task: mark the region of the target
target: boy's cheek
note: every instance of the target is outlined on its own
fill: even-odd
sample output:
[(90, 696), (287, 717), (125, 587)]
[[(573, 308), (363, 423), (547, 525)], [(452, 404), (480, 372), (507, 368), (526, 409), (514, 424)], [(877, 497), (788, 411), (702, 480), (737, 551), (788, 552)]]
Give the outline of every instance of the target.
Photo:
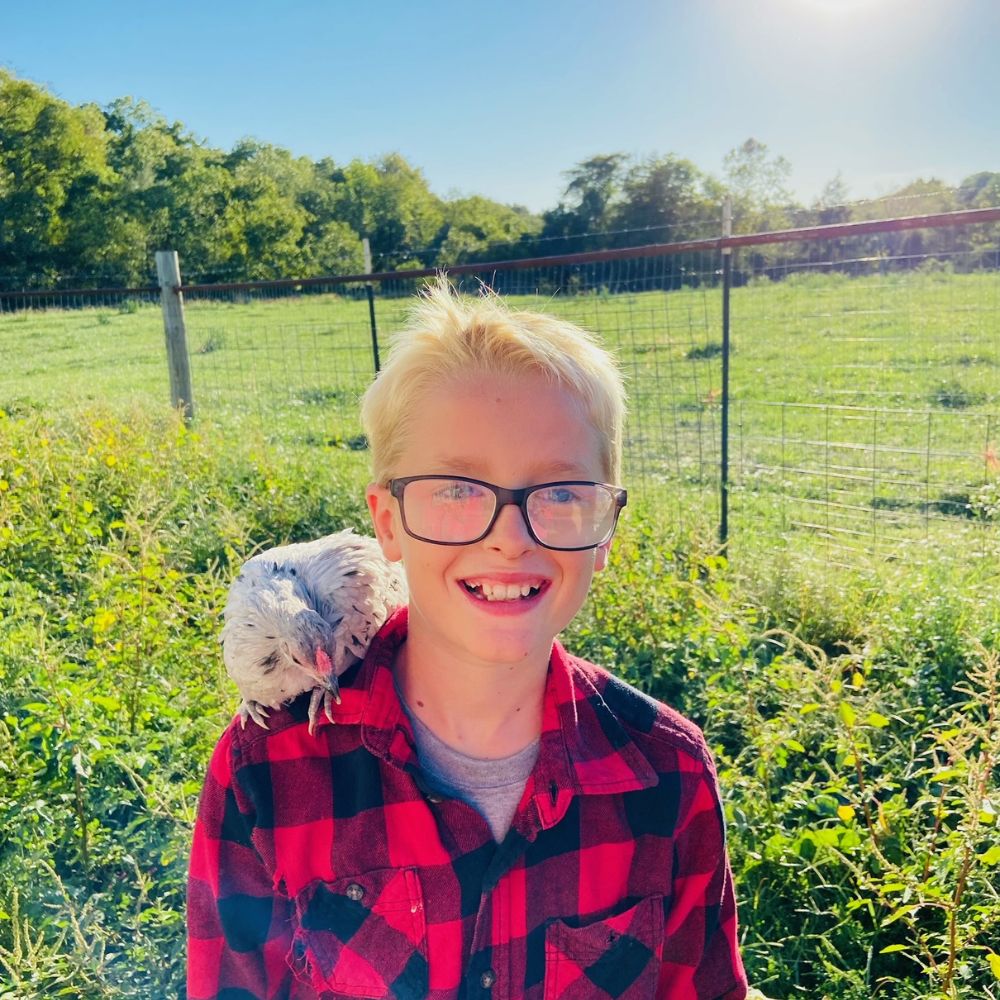
[(402, 530), (396, 519), (396, 505), (387, 488), (371, 484), (366, 490), (366, 499), (370, 514), (375, 535), (386, 558), (390, 561), (399, 561), (402, 556), (399, 539)]
[(597, 547), (595, 554), (595, 558), (594, 571), (598, 572), (604, 569), (606, 565), (613, 540), (610, 540), (606, 543)]

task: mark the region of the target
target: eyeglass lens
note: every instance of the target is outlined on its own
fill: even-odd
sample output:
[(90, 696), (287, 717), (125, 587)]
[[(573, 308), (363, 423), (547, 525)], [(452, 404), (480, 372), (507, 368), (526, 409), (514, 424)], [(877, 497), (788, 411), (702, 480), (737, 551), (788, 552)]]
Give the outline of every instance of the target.
[[(479, 539), (487, 530), (496, 510), (497, 497), (488, 486), (467, 480), (457, 479), (419, 479), (407, 482), (403, 496), (404, 516), (410, 532), (430, 541), (461, 544)], [(532, 532), (542, 544), (560, 548), (588, 547), (605, 541), (613, 527), (617, 510), (615, 494), (604, 485), (587, 483), (555, 483), (533, 490), (527, 496), (525, 509)]]

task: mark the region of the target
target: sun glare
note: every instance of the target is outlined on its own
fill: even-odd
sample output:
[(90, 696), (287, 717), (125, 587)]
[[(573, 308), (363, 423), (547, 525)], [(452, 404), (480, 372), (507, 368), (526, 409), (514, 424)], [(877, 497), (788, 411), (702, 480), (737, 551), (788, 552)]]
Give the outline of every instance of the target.
[(911, 5), (911, 0), (786, 0), (786, 9), (827, 22), (842, 22), (846, 24), (859, 21), (883, 23), (888, 19), (896, 23), (901, 18), (907, 21), (925, 22), (928, 11), (916, 9)]
[(815, 10), (833, 16), (847, 16), (863, 11), (869, 11), (884, 6), (884, 0), (796, 0), (796, 5), (802, 8)]

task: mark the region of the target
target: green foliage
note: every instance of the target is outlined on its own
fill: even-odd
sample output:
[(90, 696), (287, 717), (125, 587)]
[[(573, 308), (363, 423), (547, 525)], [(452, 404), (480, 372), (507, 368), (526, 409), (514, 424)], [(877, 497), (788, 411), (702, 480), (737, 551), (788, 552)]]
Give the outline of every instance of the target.
[(660, 230), (655, 237), (657, 242), (696, 239), (704, 235), (702, 228), (707, 220), (717, 217), (723, 193), (718, 183), (704, 174), (691, 162), (672, 155), (659, 158), (653, 157), (630, 166), (622, 184), (623, 200), (615, 215), (615, 228), (628, 229), (656, 228)]
[(709, 547), (678, 539), (665, 542), (643, 517), (625, 525), (607, 570), (567, 638), (571, 648), (615, 667), (626, 678), (702, 724), (716, 755), (725, 799), (735, 880), (741, 903), (744, 956), (752, 982), (771, 997), (1000, 998), (994, 947), (1000, 933), (1000, 838), (997, 827), (1000, 763), (1000, 604), (995, 600), (996, 574), (978, 583), (910, 573), (880, 591), (865, 580), (839, 595), (807, 573), (769, 581), (770, 593), (750, 581), (740, 581)]
[[(168, 247), (179, 250), (185, 276), (203, 281), (270, 278), (364, 271), (361, 238), (369, 237), (376, 267), (424, 266), (453, 261), (458, 253), (538, 232), (540, 220), (521, 209), (509, 208), (482, 197), (446, 202), (432, 193), (422, 173), (395, 152), (368, 164), (357, 159), (345, 166), (293, 157), (287, 150), (248, 138), (227, 153), (210, 147), (176, 123), (169, 123), (143, 102), (121, 97), (102, 110), (90, 105), (74, 107), (37, 85), (0, 71), (0, 271), (6, 280), (27, 287), (48, 287), (65, 273), (110, 286), (149, 282), (153, 249)], [(482, 216), (470, 229), (469, 212)]]
[(0, 937), (0, 981), (20, 1000), (61, 996), (96, 998), (181, 996), (183, 973), (183, 904), (190, 829), (208, 753), (234, 707), (233, 691), (223, 678), (217, 644), (220, 608), (232, 570), (256, 546), (316, 535), (361, 520), (358, 486), (249, 449), (233, 454), (230, 441), (210, 444), (175, 419), (156, 419), (137, 411), (117, 416), (109, 412), (85, 412), (58, 424), (33, 414), (17, 417), (0, 413)]
[[(131, 285), (150, 282), (152, 250), (167, 247), (179, 250), (184, 277), (202, 282), (359, 273), (364, 270), (360, 239), (369, 238), (376, 270), (407, 269), (713, 236), (720, 230), (722, 199), (731, 196), (737, 232), (818, 224), (995, 205), (1000, 195), (1000, 175), (988, 171), (971, 175), (952, 193), (936, 179), (919, 179), (888, 195), (852, 208), (843, 204), (848, 192), (837, 175), (810, 210), (794, 203), (788, 190), (789, 163), (752, 137), (726, 155), (722, 181), (674, 153), (637, 159), (622, 153), (594, 153), (566, 171), (566, 186), (559, 204), (539, 217), (520, 206), (502, 205), (480, 195), (443, 199), (433, 193), (426, 178), (399, 153), (339, 165), (327, 158), (315, 162), (255, 138), (241, 140), (228, 152), (212, 148), (178, 123), (166, 121), (143, 101), (120, 97), (101, 110), (93, 105), (71, 106), (37, 85), (0, 70), (0, 275), (10, 285), (43, 288), (60, 284)], [(857, 240), (855, 257), (901, 258), (895, 267), (913, 268), (912, 255), (931, 259), (933, 267), (946, 270), (962, 252), (964, 268), (995, 267), (996, 227), (915, 230)], [(743, 265), (758, 270), (790, 263), (798, 250), (771, 245), (744, 253)], [(702, 280), (679, 258), (670, 260), (662, 280), (673, 286)], [(816, 242), (808, 252), (813, 260), (837, 259), (831, 246)], [(538, 246), (537, 236), (557, 241)]]
[(948, 409), (965, 409), (983, 402), (986, 394), (971, 392), (960, 382), (956, 380), (940, 382), (930, 395), (929, 403)]
[(559, 205), (545, 214), (542, 235), (547, 238), (561, 237), (559, 252), (572, 252), (649, 242), (663, 242), (704, 237), (706, 223), (719, 218), (723, 190), (718, 181), (705, 174), (689, 161), (671, 154), (634, 161), (622, 154), (592, 156), (566, 172), (567, 185)]
[[(718, 760), (741, 912), (744, 956), (753, 983), (771, 997), (999, 998), (995, 943), (1000, 935), (998, 755), (1000, 751), (1000, 623), (995, 570), (963, 575), (909, 572), (889, 581), (863, 577), (843, 588), (802, 567), (771, 567), (754, 579), (739, 578), (706, 538), (662, 532), (656, 511), (632, 506), (588, 603), (567, 632), (566, 644), (684, 712), (704, 728)], [(216, 639), (227, 580), (252, 549), (364, 523), (360, 476), (340, 474), (297, 452), (188, 430), (178, 419), (91, 409), (55, 422), (29, 410), (0, 417), (0, 980), (0, 997), (138, 998), (182, 995), (185, 859), (200, 783), (214, 741), (235, 706), (235, 693), (222, 674)]]
[(727, 188), (732, 200), (734, 230), (738, 232), (751, 232), (784, 228), (789, 222), (784, 210), (793, 203), (788, 186), (792, 166), (782, 155), (773, 156), (766, 145), (751, 137), (725, 155), (724, 170)]
[(0, 69), (0, 269), (28, 278), (69, 265), (101, 243), (93, 218), (106, 203), (108, 183), (112, 177), (107, 163), (106, 138), (100, 113), (92, 105), (74, 109), (31, 84), (18, 80)]
[(437, 236), (440, 244), (437, 254), (437, 264), (446, 266), (461, 262), (502, 259), (516, 253), (515, 243), (522, 240), (529, 240), (541, 231), (541, 221), (522, 210), (497, 204), (479, 196), (473, 196), (448, 202), (444, 204), (445, 223)]
[(689, 360), (707, 360), (721, 356), (724, 352), (723, 344), (716, 341), (700, 345), (689, 348), (684, 357)]

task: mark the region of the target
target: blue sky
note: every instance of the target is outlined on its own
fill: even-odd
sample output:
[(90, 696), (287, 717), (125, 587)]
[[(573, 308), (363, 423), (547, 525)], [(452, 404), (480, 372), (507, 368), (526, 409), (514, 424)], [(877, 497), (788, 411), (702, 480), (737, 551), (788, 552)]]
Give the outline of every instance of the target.
[(673, 152), (718, 175), (726, 152), (751, 135), (791, 161), (793, 192), (807, 204), (839, 170), (853, 199), (877, 195), (913, 178), (935, 176), (952, 185), (976, 170), (1000, 170), (1000, 0), (506, 0), (494, 3), (379, 0), (290, 0), (284, 3), (176, 0), (171, 4), (45, 0), (1, 0), (0, 5), (0, 65), (74, 103), (106, 103), (123, 94), (145, 99), (169, 120), (179, 120), (214, 146), (226, 148), (251, 135), (313, 158), (366, 159), (395, 149), (423, 170), (433, 190), (443, 196), (478, 193), (538, 210), (555, 205), (564, 185), (563, 171), (592, 154), (619, 151), (639, 156)]

